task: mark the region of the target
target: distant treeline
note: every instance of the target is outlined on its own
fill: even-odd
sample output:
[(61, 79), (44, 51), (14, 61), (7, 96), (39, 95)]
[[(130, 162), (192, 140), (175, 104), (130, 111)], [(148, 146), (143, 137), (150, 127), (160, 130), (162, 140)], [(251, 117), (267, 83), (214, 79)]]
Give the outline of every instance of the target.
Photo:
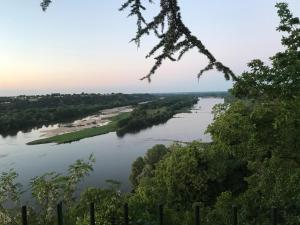
[(200, 97), (215, 97), (224, 98), (228, 96), (229, 94), (229, 92), (225, 91), (216, 92), (218, 91), (214, 92), (186, 92), (170, 93), (165, 93), (157, 94), (155, 95), (164, 96), (170, 96), (181, 95), (179, 96), (186, 95)]
[(13, 135), (22, 130), (30, 130), (30, 129), (60, 122), (67, 122), (99, 111), (104, 109), (129, 105), (135, 105), (142, 102), (151, 101), (158, 98), (157, 96), (146, 94), (109, 94), (105, 95), (99, 94), (81, 94), (68, 94), (64, 95), (60, 94), (55, 94), (39, 96), (29, 96), (7, 97), (0, 97), (0, 135)]
[(172, 95), (174, 96), (163, 97), (159, 100), (154, 101), (146, 104), (142, 104), (135, 108), (133, 112), (128, 117), (118, 121), (117, 125), (118, 127), (117, 134), (121, 136), (127, 133), (132, 133), (140, 131), (142, 129), (168, 121), (171, 118), (177, 113), (189, 110), (193, 105), (197, 103), (199, 97), (188, 95)]

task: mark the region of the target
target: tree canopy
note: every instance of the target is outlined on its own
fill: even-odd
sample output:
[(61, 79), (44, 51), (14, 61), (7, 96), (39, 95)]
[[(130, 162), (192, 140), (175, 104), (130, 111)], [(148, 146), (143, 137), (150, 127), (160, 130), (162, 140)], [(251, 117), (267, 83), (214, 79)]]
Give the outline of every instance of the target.
[(267, 98), (271, 99), (286, 98), (292, 98), (299, 95), (300, 91), (300, 54), (299, 50), (300, 46), (300, 22), (298, 17), (294, 17), (292, 13), (289, 11), (287, 3), (277, 3), (276, 5), (280, 19), (280, 23), (276, 30), (286, 33), (288, 35), (282, 37), (282, 44), (285, 50), (276, 54), (276, 55), (270, 58), (272, 63), (271, 66), (267, 65), (259, 59), (256, 59), (249, 63), (250, 71), (243, 73), (238, 82), (236, 82), (232, 93), (238, 97), (255, 98)]

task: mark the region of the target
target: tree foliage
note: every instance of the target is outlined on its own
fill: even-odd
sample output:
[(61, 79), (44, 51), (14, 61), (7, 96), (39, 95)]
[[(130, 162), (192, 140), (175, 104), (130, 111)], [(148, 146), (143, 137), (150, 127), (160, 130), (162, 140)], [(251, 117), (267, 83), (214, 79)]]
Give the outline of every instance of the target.
[(238, 97), (249, 98), (265, 98), (269, 99), (288, 98), (293, 98), (299, 96), (300, 92), (300, 54), (299, 50), (300, 46), (300, 22), (298, 17), (294, 17), (290, 11), (289, 11), (287, 3), (278, 3), (276, 5), (280, 19), (280, 23), (277, 30), (281, 32), (284, 32), (288, 35), (282, 37), (282, 44), (285, 48), (284, 52), (280, 52), (270, 58), (272, 63), (271, 66), (266, 65), (265, 63), (258, 59), (256, 59), (249, 63), (250, 71), (244, 73), (239, 77), (239, 81), (235, 83), (233, 90), (233, 94)]
[(132, 165), (131, 174), (129, 178), (134, 188), (138, 186), (140, 182), (140, 180), (144, 177), (149, 177), (154, 175), (153, 172), (155, 169), (158, 162), (162, 160), (162, 159), (166, 154), (169, 150), (163, 145), (159, 144), (154, 146), (150, 149), (146, 153), (145, 157), (139, 157), (134, 161)]
[(190, 108), (198, 102), (198, 98), (192, 95), (177, 95), (173, 96), (168, 96), (158, 100), (143, 104), (138, 105), (129, 116), (125, 118), (118, 121), (117, 126), (118, 127), (117, 131), (117, 135), (122, 136), (127, 133), (134, 133), (151, 126), (167, 122), (171, 118), (175, 115), (175, 114)]
[[(93, 169), (93, 165), (95, 162), (95, 158), (91, 154), (87, 161), (82, 160), (78, 160), (73, 164), (69, 166), (68, 173), (65, 175), (54, 172), (49, 172), (37, 177), (32, 178), (29, 190), (31, 191), (31, 195), (34, 201), (30, 201), (37, 205), (29, 206), (29, 213), (30, 223), (35, 225), (44, 224), (55, 224), (56, 212), (56, 205), (61, 201), (67, 210), (73, 209), (76, 200), (75, 195), (78, 185)], [(20, 198), (22, 193), (22, 186), (15, 181), (18, 175), (13, 169), (8, 172), (3, 172), (0, 178), (0, 224), (11, 224), (15, 225), (20, 224), (20, 214), (21, 202)], [(65, 220), (72, 220), (72, 217), (66, 217)]]
[[(282, 44), (286, 49), (270, 58), (272, 63), (269, 67), (259, 60), (252, 61), (249, 65), (251, 71), (243, 73), (231, 91), (235, 99), (228, 106), (217, 106), (215, 122), (207, 129), (212, 135), (215, 146), (231, 153), (240, 159), (247, 161), (251, 176), (245, 177), (249, 188), (235, 199), (228, 193), (221, 197), (219, 204), (223, 207), (227, 201), (234, 201), (241, 205), (241, 224), (269, 224), (270, 207), (279, 207), (281, 214), (279, 219), (282, 224), (297, 224), (300, 220), (298, 213), (300, 209), (299, 198), (299, 189), (300, 171), (300, 144), (299, 140), (300, 130), (300, 113), (299, 109), (300, 99), (300, 75), (299, 71), (300, 53), (300, 41), (299, 19), (293, 16), (285, 2), (276, 4), (280, 20), (279, 31), (286, 32), (287, 36), (282, 36)], [(225, 212), (220, 208), (216, 207), (211, 218), (225, 218)]]

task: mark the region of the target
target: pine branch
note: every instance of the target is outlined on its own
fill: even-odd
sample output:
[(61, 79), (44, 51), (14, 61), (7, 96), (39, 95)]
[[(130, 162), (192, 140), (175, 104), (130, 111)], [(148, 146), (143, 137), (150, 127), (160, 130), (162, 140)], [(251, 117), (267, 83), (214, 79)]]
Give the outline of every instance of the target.
[[(233, 80), (237, 80), (237, 78), (230, 68), (224, 65), (215, 58), (206, 48), (203, 44), (196, 36), (192, 35), (191, 31), (185, 26), (181, 18), (181, 15), (177, 0), (160, 0), (160, 12), (148, 23), (144, 18), (141, 9), (143, 8), (140, 1), (129, 0), (122, 6), (121, 10), (131, 7), (131, 9), (139, 9), (138, 11), (131, 10), (131, 15), (135, 15), (138, 21), (143, 21), (145, 27), (138, 27), (137, 33), (133, 41), (140, 43), (141, 38), (152, 33), (154, 33), (159, 40), (158, 44), (153, 47), (146, 57), (147, 58), (152, 56), (158, 51), (162, 52), (155, 58), (155, 62), (149, 73), (140, 79), (142, 80), (147, 79), (150, 81), (152, 77), (165, 59), (169, 59), (174, 61), (174, 55), (178, 54), (176, 61), (180, 61), (183, 55), (193, 48), (197, 48), (199, 52), (207, 57), (209, 61), (207, 66), (198, 73), (198, 79), (204, 72), (215, 69), (223, 73), (226, 80), (232, 79)], [(157, 28), (161, 28), (162, 32), (160, 35)]]
[(52, 0), (43, 0), (40, 5), (41, 5), (43, 11), (46, 11), (49, 6), (52, 2)]
[[(232, 79), (233, 80), (237, 80), (237, 78), (231, 70), (216, 59), (198, 38), (192, 34), (190, 30), (186, 27), (181, 18), (180, 8), (177, 0), (160, 0), (160, 10), (156, 16), (151, 21), (147, 22), (143, 15), (146, 8), (142, 3), (142, 1), (150, 3), (154, 2), (151, 0), (128, 0), (118, 9), (121, 11), (129, 9), (129, 16), (135, 16), (136, 18), (137, 29), (135, 37), (130, 41), (134, 41), (140, 47), (141, 38), (152, 33), (157, 37), (159, 41), (146, 56), (146, 58), (153, 56), (158, 52), (159, 52), (155, 58), (155, 63), (147, 75), (141, 78), (141, 80), (147, 79), (151, 82), (151, 79), (164, 60), (168, 59), (172, 61), (180, 61), (183, 55), (193, 48), (197, 48), (200, 54), (205, 55), (209, 61), (206, 67), (201, 70), (198, 74), (198, 78), (205, 72), (216, 68), (218, 71), (223, 73), (226, 80)], [(41, 6), (44, 11), (48, 8), (52, 0), (42, 0)]]

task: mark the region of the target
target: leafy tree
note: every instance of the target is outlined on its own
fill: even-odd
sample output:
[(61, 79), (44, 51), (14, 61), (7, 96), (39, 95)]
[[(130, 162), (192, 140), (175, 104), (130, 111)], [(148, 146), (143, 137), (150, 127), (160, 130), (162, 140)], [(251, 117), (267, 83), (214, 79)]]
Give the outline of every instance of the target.
[(123, 119), (119, 120), (117, 124), (118, 128), (117, 131), (117, 135), (122, 136), (127, 133), (134, 133), (151, 126), (166, 122), (171, 118), (177, 113), (183, 111), (187, 108), (191, 108), (195, 104), (198, 102), (198, 98), (192, 95), (172, 95), (161, 99), (137, 106), (129, 116)]
[(299, 27), (300, 23), (298, 18), (292, 16), (285, 3), (280, 3), (275, 6), (278, 8), (278, 14), (281, 20), (278, 30), (288, 32), (289, 36), (281, 38), (283, 45), (287, 47), (285, 51), (278, 53), (272, 58), (272, 66), (266, 66), (261, 62), (257, 60), (253, 61), (250, 65), (251, 71), (243, 74), (235, 84), (231, 92), (237, 98), (241, 97), (245, 100), (239, 100), (234, 102), (229, 106), (217, 109), (216, 121), (210, 126), (208, 130), (212, 135), (215, 143), (220, 144), (224, 147), (239, 154), (239, 151), (244, 154), (247, 160), (262, 160), (267, 157), (268, 159), (274, 154), (280, 154), (288, 160), (288, 155), (291, 155), (290, 159), (294, 158), (296, 164), (299, 160), (297, 157), (299, 146), (299, 142), (297, 137), (299, 134), (299, 101), (300, 79), (299, 69), (300, 55), (299, 50), (300, 44), (298, 36), (300, 32)]
[(0, 223), (10, 224), (14, 224), (14, 225), (18, 224), (18, 217), (17, 208), (20, 208), (20, 198), (22, 193), (21, 188), (22, 188), (21, 184), (15, 181), (18, 175), (15, 171), (11, 169), (7, 172), (2, 172), (0, 178)]
[(221, 192), (226, 191), (231, 191), (235, 196), (244, 191), (247, 186), (243, 179), (248, 174), (245, 162), (239, 160), (225, 152), (216, 151), (209, 145), (204, 145), (198, 142), (194, 142), (185, 146), (175, 145), (171, 146), (168, 152), (158, 163), (152, 175), (142, 177), (139, 184), (136, 188), (134, 194), (130, 199), (132, 205), (140, 211), (144, 210), (148, 208), (153, 212), (158, 203), (164, 203), (168, 209), (173, 210), (177, 212), (182, 210), (187, 212), (191, 210), (193, 202), (201, 202), (203, 206), (208, 207), (213, 205)]
[(277, 3), (276, 5), (280, 19), (280, 23), (277, 29), (278, 31), (287, 33), (287, 36), (282, 36), (282, 45), (286, 48), (285, 51), (277, 53), (276, 55), (270, 58), (272, 63), (271, 66), (266, 65), (260, 60), (256, 59), (249, 63), (250, 71), (243, 73), (238, 82), (236, 82), (232, 91), (234, 95), (238, 97), (255, 98), (266, 98), (270, 100), (281, 98), (294, 98), (300, 95), (300, 54), (299, 50), (300, 46), (300, 21), (298, 17), (294, 17), (288, 8), (288, 3)]
[(147, 151), (145, 158), (144, 157), (145, 162), (154, 168), (155, 168), (156, 165), (168, 151), (168, 150), (165, 145), (159, 144), (157, 145), (156, 145)]
[(108, 189), (92, 188), (88, 188), (81, 193), (79, 201), (74, 205), (71, 209), (70, 215), (77, 218), (76, 224), (81, 225), (86, 225), (90, 224), (89, 213), (89, 206), (92, 201), (95, 206), (96, 216), (96, 220), (100, 223), (106, 225), (110, 225), (113, 217), (119, 223), (120, 218), (122, 218), (123, 214), (122, 208), (125, 201), (126, 196), (120, 192), (120, 183), (115, 181), (109, 180), (107, 182), (111, 184)]
[(139, 183), (140, 176), (142, 175), (143, 170), (145, 167), (145, 163), (143, 157), (138, 157), (132, 164), (131, 169), (131, 173), (129, 178), (131, 182), (131, 183), (134, 187), (138, 185)]
[[(286, 48), (283, 52), (279, 52), (271, 58), (272, 65), (268, 66), (259, 60), (252, 61), (249, 65), (251, 71), (243, 73), (231, 91), (234, 97), (239, 99), (225, 106), (217, 106), (215, 122), (207, 129), (211, 134), (216, 147), (230, 152), (240, 159), (247, 161), (250, 174), (246, 179), (248, 186), (245, 192), (234, 198), (230, 192), (221, 196), (217, 201), (215, 209), (211, 214), (211, 218), (225, 218), (225, 214), (220, 207), (226, 205), (229, 201), (236, 202), (241, 205), (241, 224), (269, 224), (270, 208), (274, 206), (279, 207), (281, 213), (280, 220), (282, 224), (295, 224), (299, 223), (299, 190), (298, 184), (300, 177), (300, 147), (299, 143), (300, 125), (300, 113), (299, 109), (300, 99), (300, 66), (300, 38), (299, 19), (291, 14), (286, 3), (276, 3), (280, 20), (279, 31), (286, 32), (288, 36), (283, 36), (282, 43)], [(215, 220), (214, 224), (224, 224)]]
[(146, 176), (152, 176), (155, 168), (158, 162), (167, 154), (168, 150), (164, 145), (158, 144), (149, 149), (146, 154), (144, 158), (143, 157), (139, 157), (133, 162), (130, 176), (129, 178), (133, 186), (134, 187), (138, 186), (140, 179), (141, 179)]
[[(66, 209), (71, 209), (75, 203), (75, 198), (74, 194), (80, 181), (92, 171), (92, 164), (96, 161), (92, 154), (87, 161), (82, 160), (78, 160), (73, 164), (69, 166), (68, 174), (64, 175), (53, 172), (49, 172), (40, 176), (33, 178), (30, 187), (31, 195), (38, 205), (35, 207), (29, 207), (29, 211), (30, 223), (35, 225), (44, 224), (55, 224), (56, 212), (56, 205), (61, 201)], [(23, 194), (20, 184), (15, 181), (18, 175), (14, 170), (9, 170), (11, 171), (2, 173), (0, 180), (0, 224), (20, 224), (20, 199), (22, 192)], [(71, 215), (66, 215), (66, 221), (73, 221), (73, 216)]]

